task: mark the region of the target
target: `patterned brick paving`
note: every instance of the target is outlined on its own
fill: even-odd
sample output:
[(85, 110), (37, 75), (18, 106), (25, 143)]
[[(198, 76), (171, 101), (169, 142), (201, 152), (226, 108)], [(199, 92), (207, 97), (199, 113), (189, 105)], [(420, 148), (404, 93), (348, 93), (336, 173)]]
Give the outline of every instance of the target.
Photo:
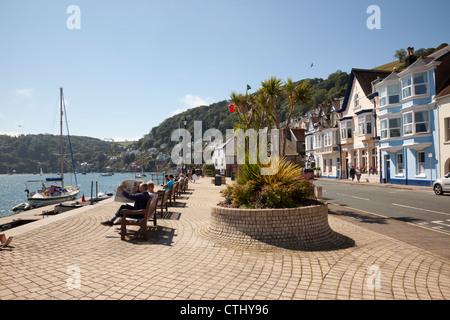
[(263, 300), (320, 299), (450, 299), (450, 264), (448, 259), (379, 233), (361, 227), (331, 215), (328, 222), (334, 231), (352, 240), (354, 245), (341, 249), (322, 251), (296, 251), (267, 245), (254, 250), (238, 243), (224, 243), (215, 240), (208, 231), (210, 207), (219, 201), (219, 187), (210, 183), (210, 179), (201, 179), (195, 184), (191, 183), (189, 192), (181, 197), (158, 222), (158, 226), (150, 228), (148, 242), (137, 240), (121, 241), (116, 227), (106, 227), (99, 224), (113, 215), (119, 204), (109, 200), (60, 218), (50, 223), (15, 234), (11, 248), (0, 251), (0, 300), (21, 299), (204, 299), (259, 299)]

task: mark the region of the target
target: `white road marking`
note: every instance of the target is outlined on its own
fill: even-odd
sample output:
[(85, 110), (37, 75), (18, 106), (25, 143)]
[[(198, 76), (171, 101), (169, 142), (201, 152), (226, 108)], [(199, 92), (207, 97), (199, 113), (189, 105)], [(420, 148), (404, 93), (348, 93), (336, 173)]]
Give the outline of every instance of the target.
[(349, 195), (338, 193), (335, 194), (338, 195), (342, 196), (351, 197), (357, 199), (363, 200), (370, 201), (370, 199), (358, 197), (350, 195)]
[(448, 224), (442, 223), (445, 221), (432, 221), (430, 222), (435, 223), (441, 225), (450, 227), (450, 224)]
[(350, 196), (353, 198), (363, 200), (370, 201), (370, 199), (364, 198), (354, 196)]
[(403, 207), (411, 209), (420, 210), (430, 212), (446, 215), (450, 216), (450, 213), (446, 213), (437, 211), (431, 210), (420, 208), (409, 206), (404, 205), (400, 204), (392, 203), (392, 205), (397, 206)]

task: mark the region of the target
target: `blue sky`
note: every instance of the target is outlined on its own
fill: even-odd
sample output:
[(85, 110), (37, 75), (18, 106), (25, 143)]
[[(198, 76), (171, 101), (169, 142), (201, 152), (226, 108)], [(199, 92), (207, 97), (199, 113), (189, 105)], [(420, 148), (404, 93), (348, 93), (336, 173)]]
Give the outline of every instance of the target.
[[(227, 99), (232, 91), (244, 92), (248, 83), (254, 90), (260, 86), (261, 81), (273, 76), (283, 79), (325, 78), (337, 70), (348, 72), (353, 68), (371, 68), (393, 61), (395, 50), (412, 46), (416, 49), (434, 47), (444, 42), (450, 43), (448, 14), (450, 10), (450, 0), (415, 1), (341, 0), (304, 1), (300, 0), (167, 0), (161, 1), (139, 0), (38, 0), (0, 0), (0, 134), (30, 134), (47, 133), (58, 134), (58, 110), (59, 88), (64, 87), (70, 134), (119, 140), (140, 138), (165, 119), (182, 110)], [(378, 5), (381, 15), (380, 29), (369, 29), (366, 22), (373, 14), (366, 11), (370, 5)], [(66, 13), (69, 5), (76, 5), (80, 10), (80, 29), (69, 29), (66, 22), (73, 17), (73, 12)]]

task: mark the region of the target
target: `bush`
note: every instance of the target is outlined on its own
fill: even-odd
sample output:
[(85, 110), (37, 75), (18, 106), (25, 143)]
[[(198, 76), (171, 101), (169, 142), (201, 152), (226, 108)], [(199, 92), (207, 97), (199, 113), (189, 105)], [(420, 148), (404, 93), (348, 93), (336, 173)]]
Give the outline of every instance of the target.
[(222, 205), (230, 206), (238, 208), (289, 208), (307, 205), (314, 197), (314, 185), (302, 175), (301, 168), (296, 165), (286, 161), (282, 161), (279, 166), (279, 170), (274, 175), (266, 176), (261, 175), (257, 165), (251, 165), (243, 164), (239, 169), (236, 182), (221, 192), (225, 199)]

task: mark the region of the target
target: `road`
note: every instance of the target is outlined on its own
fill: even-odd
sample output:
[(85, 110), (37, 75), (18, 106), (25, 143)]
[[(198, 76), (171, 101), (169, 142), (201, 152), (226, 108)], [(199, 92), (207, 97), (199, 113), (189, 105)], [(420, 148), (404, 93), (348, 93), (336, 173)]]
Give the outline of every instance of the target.
[(427, 189), (416, 189), (405, 186), (404, 188), (390, 187), (387, 185), (372, 185), (353, 183), (346, 183), (334, 181), (328, 181), (324, 179), (314, 180), (315, 185), (322, 188), (322, 197), (331, 203), (353, 208), (381, 216), (407, 222), (438, 231), (450, 234), (450, 194), (446, 194), (442, 196), (435, 195), (431, 188)]

